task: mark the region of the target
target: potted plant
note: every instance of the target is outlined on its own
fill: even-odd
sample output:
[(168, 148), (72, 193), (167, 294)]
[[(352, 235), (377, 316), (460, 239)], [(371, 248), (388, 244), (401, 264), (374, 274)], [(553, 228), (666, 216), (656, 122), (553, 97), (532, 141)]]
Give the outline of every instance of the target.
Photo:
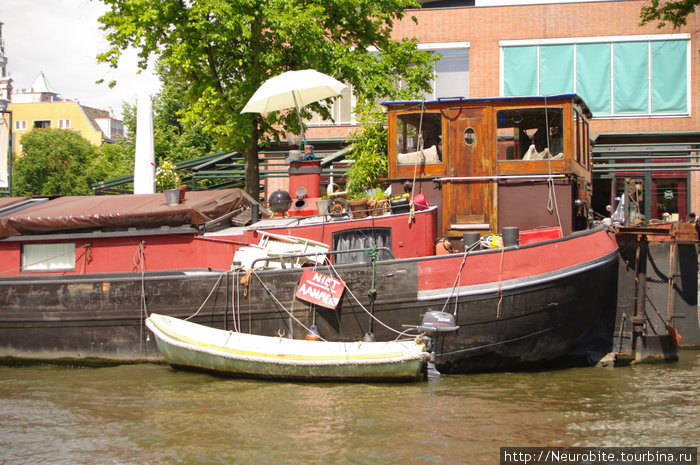
[(163, 192), (166, 198), (166, 204), (171, 205), (178, 204), (180, 200), (180, 188), (181, 180), (176, 170), (176, 166), (169, 161), (165, 160), (157, 168), (155, 174), (155, 184), (159, 192)]
[(380, 181), (386, 177), (388, 171), (387, 152), (388, 152), (386, 123), (387, 119), (386, 113), (382, 109), (372, 102), (368, 102), (361, 99), (355, 110), (361, 124), (360, 128), (351, 134), (350, 139), (352, 144), (348, 156), (354, 161), (348, 173), (347, 189), (351, 207), (352, 209), (352, 199), (364, 201), (365, 205), (364, 209), (367, 209), (366, 203), (369, 197), (365, 192), (380, 187)]

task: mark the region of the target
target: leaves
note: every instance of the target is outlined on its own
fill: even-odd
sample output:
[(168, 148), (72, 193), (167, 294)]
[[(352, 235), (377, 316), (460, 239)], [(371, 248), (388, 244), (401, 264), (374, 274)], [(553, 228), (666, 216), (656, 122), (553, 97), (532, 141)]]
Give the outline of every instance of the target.
[(357, 111), (362, 126), (351, 135), (350, 140), (352, 144), (349, 155), (354, 162), (348, 174), (348, 182), (347, 189), (349, 198), (356, 198), (364, 196), (364, 191), (378, 187), (379, 179), (386, 176), (388, 167), (387, 154), (387, 131), (386, 126), (387, 116), (383, 109), (364, 99), (358, 104)]
[(81, 137), (78, 133), (62, 129), (38, 129), (26, 133), (22, 138), (23, 156), (17, 157), (13, 164), (13, 194), (20, 196), (45, 195), (89, 195), (91, 191), (90, 184), (94, 181), (90, 176), (90, 170), (85, 168), (91, 164), (96, 154), (96, 150), (89, 141)]
[(659, 0), (651, 0), (651, 5), (642, 7), (640, 16), (641, 18), (640, 26), (654, 21), (658, 21), (657, 27), (662, 28), (666, 26), (666, 22), (670, 22), (674, 28), (679, 28), (686, 24), (687, 16), (694, 12), (695, 8), (700, 4), (700, 0), (663, 1), (663, 5)]
[[(432, 72), (431, 54), (418, 51), (414, 41), (397, 42), (391, 40), (391, 29), (395, 21), (403, 18), (405, 9), (420, 7), (414, 0), (190, 0), (103, 0), (110, 10), (99, 19), (111, 47), (97, 58), (116, 67), (123, 51), (130, 47), (136, 48), (143, 67), (154, 56), (163, 66), (163, 82), (177, 82), (185, 87), (181, 120), (185, 124), (200, 124), (203, 131), (221, 148), (237, 150), (246, 154), (246, 185), (249, 193), (256, 196), (259, 190), (258, 147), (281, 137), (285, 131), (299, 129), (294, 112), (274, 112), (264, 115), (239, 113), (243, 106), (265, 80), (286, 71), (312, 68), (348, 83), (369, 99), (414, 95), (421, 90), (428, 90)], [(328, 114), (320, 102), (305, 109)]]

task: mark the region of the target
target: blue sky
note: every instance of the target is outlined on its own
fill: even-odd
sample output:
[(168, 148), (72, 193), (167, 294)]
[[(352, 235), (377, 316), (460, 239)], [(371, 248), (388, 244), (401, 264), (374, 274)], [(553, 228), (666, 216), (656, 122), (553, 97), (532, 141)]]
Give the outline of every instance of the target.
[[(112, 109), (118, 118), (121, 114), (122, 101), (135, 105), (137, 93), (142, 90), (154, 95), (160, 86), (158, 80), (150, 71), (137, 75), (136, 56), (134, 52), (129, 53), (121, 60), (119, 69), (113, 70), (106, 65), (97, 65), (96, 55), (108, 48), (103, 32), (99, 30), (97, 18), (107, 9), (101, 2), (94, 0), (0, 0), (0, 20), (3, 24), (2, 34), (8, 61), (7, 71), (12, 79), (15, 90), (29, 87), (42, 70), (54, 88), (65, 98), (78, 100), (84, 105), (102, 109)], [(100, 79), (117, 81), (116, 87), (110, 90), (106, 84), (95, 84)]]

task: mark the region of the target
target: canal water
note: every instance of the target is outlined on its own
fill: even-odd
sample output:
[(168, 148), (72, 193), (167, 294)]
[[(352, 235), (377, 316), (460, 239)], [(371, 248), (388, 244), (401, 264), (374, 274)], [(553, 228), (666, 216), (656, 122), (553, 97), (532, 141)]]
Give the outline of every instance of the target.
[(679, 363), (612, 368), (575, 368), (546, 371), (448, 376), (416, 384), (313, 384), (224, 379), (202, 374), (176, 371), (161, 365), (130, 365), (102, 368), (34, 367), (0, 367), (0, 464), (185, 464), (189, 465), (222, 464), (498, 464), (500, 446), (697, 446), (700, 438), (700, 351), (682, 351)]

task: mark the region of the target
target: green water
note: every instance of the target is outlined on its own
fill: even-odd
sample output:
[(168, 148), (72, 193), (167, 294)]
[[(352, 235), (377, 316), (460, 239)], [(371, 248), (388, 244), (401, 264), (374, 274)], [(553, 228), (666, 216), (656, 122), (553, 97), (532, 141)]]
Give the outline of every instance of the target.
[(41, 366), (0, 368), (0, 464), (314, 464), (498, 464), (500, 446), (697, 446), (700, 441), (700, 351), (683, 351), (679, 362), (618, 368), (581, 368), (549, 371), (448, 376), (422, 383), (394, 385), (374, 384), (311, 384), (223, 379), (203, 374), (176, 371), (164, 365), (134, 365), (105, 368), (74, 368)]

